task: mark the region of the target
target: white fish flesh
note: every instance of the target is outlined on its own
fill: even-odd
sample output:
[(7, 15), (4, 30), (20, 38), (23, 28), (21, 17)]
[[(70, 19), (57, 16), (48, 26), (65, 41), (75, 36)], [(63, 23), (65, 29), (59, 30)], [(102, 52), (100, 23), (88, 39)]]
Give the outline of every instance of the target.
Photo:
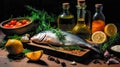
[[(56, 36), (56, 34), (49, 30), (45, 31), (43, 31), (37, 34), (32, 37), (31, 36), (31, 41), (38, 43), (43, 43), (47, 44), (58, 45), (58, 46), (63, 45), (63, 42), (59, 40), (58, 36)], [(65, 35), (64, 45), (68, 46), (71, 45), (78, 45), (90, 48), (94, 50), (95, 51), (100, 53), (101, 52), (90, 44), (86, 42), (86, 41), (79, 37), (73, 34), (63, 31), (60, 32), (64, 35)]]

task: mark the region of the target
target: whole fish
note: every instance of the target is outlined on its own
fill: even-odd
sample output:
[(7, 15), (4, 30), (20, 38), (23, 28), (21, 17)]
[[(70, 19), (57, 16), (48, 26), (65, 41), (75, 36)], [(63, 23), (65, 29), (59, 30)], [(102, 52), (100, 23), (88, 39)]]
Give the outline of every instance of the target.
[(43, 31), (31, 37), (31, 41), (38, 43), (42, 43), (56, 45), (58, 46), (63, 45), (67, 46), (72, 45), (78, 45), (90, 48), (91, 49), (92, 49), (97, 52), (100, 53), (100, 51), (87, 42), (83, 39), (73, 34), (63, 31), (61, 31), (62, 35), (64, 35), (65, 39), (64, 38), (64, 42), (60, 41), (57, 35), (55, 34), (57, 33), (54, 33), (50, 30), (45, 30), (47, 31)]

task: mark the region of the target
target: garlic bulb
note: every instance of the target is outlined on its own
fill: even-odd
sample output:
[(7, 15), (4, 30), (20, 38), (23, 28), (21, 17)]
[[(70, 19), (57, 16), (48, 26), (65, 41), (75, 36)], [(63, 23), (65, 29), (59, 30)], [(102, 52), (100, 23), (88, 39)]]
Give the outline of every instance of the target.
[(29, 34), (24, 35), (26, 36), (21, 37), (21, 41), (25, 43), (29, 42), (29, 35), (28, 37)]

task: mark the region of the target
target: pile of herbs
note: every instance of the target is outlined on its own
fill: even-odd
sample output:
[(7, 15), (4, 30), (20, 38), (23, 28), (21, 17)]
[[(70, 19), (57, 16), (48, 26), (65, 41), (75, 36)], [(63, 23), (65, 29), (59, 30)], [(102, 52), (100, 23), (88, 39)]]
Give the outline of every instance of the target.
[(110, 48), (109, 47), (116, 43), (117, 43), (117, 42), (120, 38), (120, 33), (119, 32), (114, 35), (107, 38), (109, 39), (104, 43), (102, 45), (101, 43), (99, 47), (101, 52), (102, 53), (106, 52), (104, 51)]

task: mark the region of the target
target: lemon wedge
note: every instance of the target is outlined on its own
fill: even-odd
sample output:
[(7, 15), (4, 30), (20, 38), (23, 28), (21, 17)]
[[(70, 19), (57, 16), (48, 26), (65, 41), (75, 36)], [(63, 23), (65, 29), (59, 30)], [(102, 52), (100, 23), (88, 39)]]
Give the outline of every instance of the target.
[(117, 32), (117, 28), (115, 24), (111, 23), (110, 23), (106, 25), (104, 29), (104, 32), (107, 34), (105, 35), (111, 36), (115, 35)]
[(39, 58), (41, 58), (43, 54), (43, 50), (39, 50), (37, 51), (29, 52), (24, 55), (28, 58), (28, 59), (32, 61), (37, 61), (41, 59)]
[(97, 44), (101, 44), (105, 42), (107, 39), (107, 38), (106, 34), (102, 31), (97, 31), (92, 34), (92, 38), (91, 38), (93, 42)]

